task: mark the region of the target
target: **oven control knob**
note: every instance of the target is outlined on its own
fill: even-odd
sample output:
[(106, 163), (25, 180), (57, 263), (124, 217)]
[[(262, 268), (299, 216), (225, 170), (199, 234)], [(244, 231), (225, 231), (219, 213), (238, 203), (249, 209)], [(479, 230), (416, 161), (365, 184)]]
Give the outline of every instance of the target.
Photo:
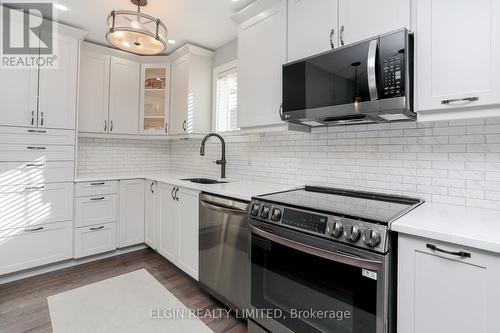
[(251, 215), (254, 216), (258, 216), (260, 208), (260, 205), (258, 204), (253, 204), (251, 211)]
[(341, 236), (343, 231), (343, 227), (341, 223), (342, 222), (336, 221), (332, 224), (327, 226), (327, 232), (333, 236), (333, 237), (337, 238)]
[(344, 237), (348, 240), (352, 242), (356, 242), (359, 239), (360, 235), (360, 231), (358, 227), (356, 226), (349, 226), (344, 232)]
[(363, 243), (371, 247), (375, 247), (381, 242), (381, 238), (380, 233), (375, 230), (372, 230), (368, 229), (362, 232), (362, 239)]
[(279, 221), (281, 218), (281, 210), (278, 208), (274, 208), (271, 218), (274, 221)]
[(263, 206), (261, 213), (261, 215), (259, 215), (263, 218), (267, 218), (265, 219), (269, 218), (270, 208), (269, 206)]

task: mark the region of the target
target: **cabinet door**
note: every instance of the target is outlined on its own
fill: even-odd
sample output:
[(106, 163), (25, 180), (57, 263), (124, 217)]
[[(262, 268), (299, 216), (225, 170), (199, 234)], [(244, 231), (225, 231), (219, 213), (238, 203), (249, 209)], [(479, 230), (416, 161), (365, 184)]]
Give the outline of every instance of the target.
[(189, 132), (187, 121), (189, 92), (189, 56), (183, 56), (177, 60), (172, 64), (171, 75), (172, 79), (171, 96), (170, 125), (171, 134), (180, 134)]
[(411, 0), (380, 0), (376, 1), (370, 0), (339, 0), (339, 36), (341, 45), (345, 45), (349, 44), (405, 27), (410, 29), (411, 21)]
[(158, 252), (172, 263), (177, 264), (178, 250), (178, 233), (179, 213), (178, 202), (173, 198), (173, 193), (176, 188), (171, 185), (160, 183), (158, 183), (158, 203), (157, 207), (158, 219), (158, 234), (159, 238), (157, 248)]
[(198, 265), (199, 243), (199, 193), (200, 192), (181, 188), (179, 192), (179, 209), (180, 213), (179, 220), (179, 236), (178, 265), (180, 268), (196, 280), (198, 280)]
[(109, 223), (107, 224), (97, 225), (79, 228), (76, 228), (74, 233), (75, 235), (74, 247), (75, 249), (74, 253), (75, 258), (79, 258), (97, 254), (115, 250), (117, 246), (116, 234), (117, 236), (116, 227), (116, 223)]
[(139, 112), (139, 96), (140, 90), (139, 86), (140, 78), (140, 64), (128, 60), (112, 57), (111, 60), (110, 83), (109, 108), (109, 132), (120, 134), (138, 134)]
[(144, 180), (140, 179), (136, 179), (134, 180), (124, 180), (120, 181), (119, 206), (119, 219), (118, 224), (119, 234), (118, 247), (124, 247), (144, 243), (144, 194)]
[[(417, 0), (416, 36), (418, 95), (417, 105), (419, 111), (441, 109), (453, 111), (458, 108), (500, 104), (500, 44), (499, 40), (500, 24), (500, 2), (495, 0), (480, 0), (471, 2), (466, 0)], [(464, 41), (471, 41), (471, 47), (464, 47)]]
[[(408, 236), (400, 236), (398, 247), (398, 332), (405, 333), (431, 333), (454, 332), (458, 333), (483, 332), (500, 332), (500, 322), (498, 321), (500, 289), (497, 281), (500, 274), (500, 256), (452, 244)], [(457, 256), (441, 253), (427, 248), (427, 244), (435, 245), (439, 248), (450, 252), (463, 251), (471, 254), (470, 258), (462, 258)]]
[(338, 27), (338, 0), (288, 0), (288, 61), (290, 62), (323, 52), (339, 46), (338, 41), (339, 32)]
[(241, 128), (282, 124), (279, 113), (282, 97), (282, 66), (286, 61), (286, 2), (284, 1), (240, 25), (238, 35), (238, 56), (239, 66), (238, 89), (238, 127)]
[(105, 132), (109, 129), (108, 118), (109, 89), (110, 71), (110, 56), (83, 50), (82, 49), (80, 63), (79, 94), (78, 129), (83, 132), (95, 132), (100, 133)]
[(155, 181), (149, 180), (145, 180), (145, 202), (144, 206), (145, 210), (145, 243), (151, 248), (156, 250), (156, 229), (157, 231), (156, 222), (156, 205), (156, 189), (157, 185), (156, 185)]
[(79, 49), (79, 41), (75, 39), (58, 34), (57, 63), (57, 69), (40, 69), (39, 80), (39, 92), (38, 123), (39, 127), (70, 129), (75, 129), (75, 124), (77, 100), (78, 55)]
[(146, 134), (168, 134), (169, 108), (170, 74), (170, 67), (165, 65), (161, 66), (157, 65), (141, 65), (141, 86), (140, 119), (140, 132)]
[(111, 223), (117, 221), (117, 213), (118, 199), (116, 193), (111, 195), (98, 195), (87, 197), (77, 197), (75, 200), (76, 205), (75, 212), (75, 226), (77, 227), (88, 226), (96, 224)]

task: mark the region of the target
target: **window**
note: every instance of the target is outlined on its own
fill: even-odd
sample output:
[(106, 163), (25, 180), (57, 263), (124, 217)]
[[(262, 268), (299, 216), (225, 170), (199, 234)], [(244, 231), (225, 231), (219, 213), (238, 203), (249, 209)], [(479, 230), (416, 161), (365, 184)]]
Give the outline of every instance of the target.
[(215, 93), (215, 123), (216, 131), (220, 132), (238, 130), (237, 123), (237, 88), (238, 74), (237, 67), (227, 65), (216, 68), (214, 72), (216, 84)]

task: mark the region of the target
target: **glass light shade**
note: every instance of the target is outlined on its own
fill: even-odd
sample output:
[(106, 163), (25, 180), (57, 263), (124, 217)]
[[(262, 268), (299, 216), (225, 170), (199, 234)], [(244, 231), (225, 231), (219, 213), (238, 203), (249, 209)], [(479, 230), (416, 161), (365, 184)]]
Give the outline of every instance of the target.
[(167, 30), (164, 24), (159, 20), (149, 15), (138, 12), (122, 10), (124, 11), (114, 11), (109, 15), (107, 20), (109, 28), (106, 38), (109, 43), (124, 51), (140, 55), (155, 55), (160, 54), (166, 50), (166, 44)]

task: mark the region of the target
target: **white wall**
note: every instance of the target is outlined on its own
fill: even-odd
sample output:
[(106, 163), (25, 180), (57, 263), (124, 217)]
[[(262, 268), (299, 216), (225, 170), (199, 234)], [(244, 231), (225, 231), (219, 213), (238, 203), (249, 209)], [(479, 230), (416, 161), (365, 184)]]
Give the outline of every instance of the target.
[(225, 64), (229, 62), (237, 59), (237, 39), (234, 39), (215, 50), (214, 67), (217, 67)]

